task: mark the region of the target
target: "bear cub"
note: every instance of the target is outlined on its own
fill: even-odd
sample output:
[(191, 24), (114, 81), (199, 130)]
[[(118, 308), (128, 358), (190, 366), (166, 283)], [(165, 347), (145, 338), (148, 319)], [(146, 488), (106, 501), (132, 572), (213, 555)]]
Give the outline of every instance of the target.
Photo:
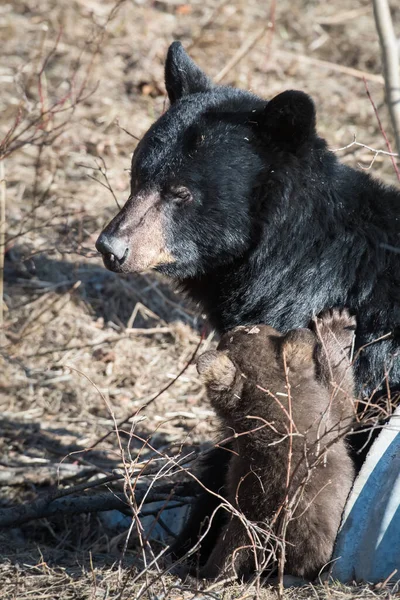
[[(216, 351), (208, 351), (199, 358), (197, 368), (207, 388), (209, 399), (221, 421), (224, 438), (230, 441), (231, 456), (223, 493), (231, 507), (228, 519), (220, 531), (215, 544), (199, 574), (202, 578), (213, 578), (223, 573), (242, 577), (271, 566), (271, 557), (276, 558), (277, 540), (285, 540), (284, 573), (313, 580), (331, 557), (342, 514), (354, 477), (353, 465), (343, 437), (354, 418), (354, 387), (350, 355), (356, 320), (345, 311), (334, 310), (324, 313), (314, 324), (314, 332), (309, 329), (292, 330), (285, 335), (266, 325), (240, 326), (223, 336)], [(241, 514), (252, 523), (249, 529)]]

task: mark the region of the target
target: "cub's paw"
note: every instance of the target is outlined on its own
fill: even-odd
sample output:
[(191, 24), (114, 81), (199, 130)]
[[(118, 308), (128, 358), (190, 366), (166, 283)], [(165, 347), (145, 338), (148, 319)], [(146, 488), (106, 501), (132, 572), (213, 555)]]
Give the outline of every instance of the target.
[(218, 391), (224, 391), (229, 389), (234, 382), (236, 374), (236, 370), (235, 366), (225, 352), (210, 350), (201, 355), (197, 362), (197, 370), (203, 381), (209, 388)]
[(323, 345), (330, 347), (334, 346), (344, 351), (349, 351), (352, 345), (354, 334), (357, 324), (355, 316), (350, 315), (348, 310), (344, 308), (335, 308), (323, 312), (313, 321), (313, 328), (320, 339)]

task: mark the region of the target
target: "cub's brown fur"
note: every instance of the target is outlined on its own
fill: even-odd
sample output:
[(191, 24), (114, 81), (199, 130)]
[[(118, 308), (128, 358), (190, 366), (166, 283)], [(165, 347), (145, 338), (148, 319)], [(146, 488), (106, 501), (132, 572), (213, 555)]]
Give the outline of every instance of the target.
[[(330, 311), (317, 320), (314, 333), (307, 329), (293, 330), (284, 336), (268, 326), (239, 327), (223, 336), (217, 351), (210, 351), (199, 357), (198, 370), (207, 386), (209, 398), (223, 424), (224, 436), (229, 437), (235, 435), (226, 484), (228, 502), (250, 521), (265, 531), (285, 539), (285, 573), (313, 579), (322, 567), (330, 560), (343, 509), (353, 481), (353, 466), (344, 441), (340, 436), (353, 420), (353, 380), (349, 357), (355, 321), (344, 311)], [(234, 571), (238, 576), (248, 575), (262, 562), (269, 545), (264, 533), (259, 539), (264, 548), (255, 550), (254, 542), (238, 514), (231, 516), (220, 533), (214, 548), (200, 573), (201, 577), (209, 578)]]

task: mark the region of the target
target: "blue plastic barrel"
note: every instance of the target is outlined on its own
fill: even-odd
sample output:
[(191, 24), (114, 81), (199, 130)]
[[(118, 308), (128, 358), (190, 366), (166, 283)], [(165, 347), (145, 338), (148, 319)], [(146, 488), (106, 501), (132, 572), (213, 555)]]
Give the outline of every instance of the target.
[(332, 576), (340, 581), (347, 583), (352, 581), (378, 583), (388, 578), (392, 581), (400, 580), (400, 406), (374, 442), (356, 480), (345, 509), (342, 523), (336, 543)]

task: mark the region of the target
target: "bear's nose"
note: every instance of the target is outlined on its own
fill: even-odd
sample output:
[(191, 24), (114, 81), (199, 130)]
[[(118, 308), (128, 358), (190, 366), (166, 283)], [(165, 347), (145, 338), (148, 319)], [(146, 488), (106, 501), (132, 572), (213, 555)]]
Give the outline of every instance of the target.
[(126, 257), (128, 253), (128, 248), (125, 242), (121, 238), (114, 236), (109, 236), (103, 231), (97, 240), (95, 245), (97, 250), (104, 256), (111, 255), (116, 258), (121, 264)]

